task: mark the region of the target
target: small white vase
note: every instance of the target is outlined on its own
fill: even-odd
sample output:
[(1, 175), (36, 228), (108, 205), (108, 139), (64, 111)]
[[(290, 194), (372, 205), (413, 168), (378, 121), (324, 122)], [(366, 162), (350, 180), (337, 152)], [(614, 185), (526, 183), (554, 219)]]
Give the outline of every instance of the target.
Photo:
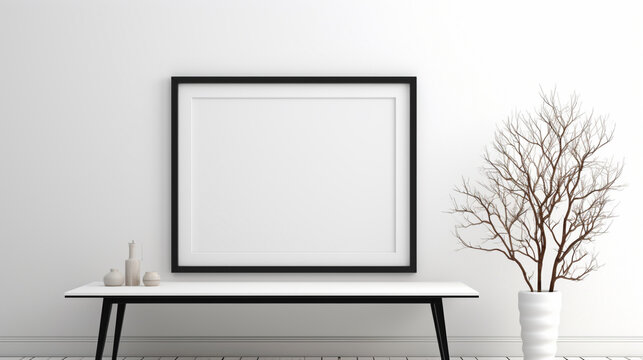
[(519, 294), (518, 306), (519, 304), (522, 345), (524, 360), (553, 360), (556, 356), (558, 333), (560, 320), (561, 300), (562, 296), (560, 292), (537, 292), (521, 291)]
[(145, 272), (145, 273), (143, 277), (143, 282), (145, 286), (158, 286), (160, 283), (160, 275), (156, 272)]
[(110, 272), (106, 274), (103, 278), (104, 284), (107, 286), (119, 286), (123, 285), (124, 281), (124, 277), (122, 273), (120, 273), (118, 269), (110, 269)]

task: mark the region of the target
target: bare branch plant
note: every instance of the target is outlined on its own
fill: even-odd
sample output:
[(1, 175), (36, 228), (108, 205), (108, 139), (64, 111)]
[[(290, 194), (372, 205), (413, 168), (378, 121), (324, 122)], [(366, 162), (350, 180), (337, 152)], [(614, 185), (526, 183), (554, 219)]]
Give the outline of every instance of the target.
[[(515, 113), (496, 132), (491, 150), (485, 150), (482, 180), (473, 184), (468, 179), (455, 189), (458, 199), (453, 199), (452, 212), (459, 215), (460, 222), (456, 226), (455, 235), (464, 247), (489, 252), (497, 252), (516, 264), (530, 291), (554, 291), (557, 280), (579, 281), (598, 268), (597, 257), (589, 246), (598, 236), (606, 232), (614, 215), (611, 192), (622, 187), (618, 182), (623, 168), (623, 164), (598, 157), (598, 152), (613, 140), (614, 128), (607, 125), (606, 117), (582, 112), (578, 96), (572, 95), (567, 103), (562, 105), (555, 91), (548, 94), (541, 92), (542, 105), (531, 113)], [(477, 227), (484, 227), (488, 236), (474, 241), (465, 239), (463, 231)]]

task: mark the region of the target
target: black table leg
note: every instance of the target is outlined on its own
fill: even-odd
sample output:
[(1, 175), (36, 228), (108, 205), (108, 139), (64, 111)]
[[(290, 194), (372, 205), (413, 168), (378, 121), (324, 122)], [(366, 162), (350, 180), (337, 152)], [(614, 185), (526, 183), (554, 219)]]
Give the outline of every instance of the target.
[(120, 340), (123, 321), (126, 303), (122, 302), (119, 302), (117, 307), (116, 322), (115, 326), (114, 339), (112, 355), (112, 360), (116, 360), (117, 357)]
[(98, 338), (96, 351), (95, 360), (102, 360), (102, 357), (105, 344), (111, 311), (112, 305), (112, 301), (107, 299), (103, 299), (101, 315)]
[(432, 311), (436, 334), (437, 339), (441, 357), (441, 360), (449, 360), (450, 358), (448, 347), (446, 331), (444, 315), (442, 299), (439, 298), (432, 301), (431, 304)]

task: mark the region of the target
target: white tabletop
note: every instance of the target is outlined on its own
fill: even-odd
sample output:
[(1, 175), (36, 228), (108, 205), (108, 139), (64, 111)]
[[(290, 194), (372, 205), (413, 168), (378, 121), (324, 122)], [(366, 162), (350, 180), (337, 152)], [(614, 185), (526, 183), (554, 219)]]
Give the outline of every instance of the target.
[(145, 286), (120, 286), (112, 287), (104, 286), (102, 282), (93, 282), (66, 292), (64, 297), (98, 297), (159, 296), (402, 296), (441, 297), (478, 297), (477, 291), (460, 282), (163, 282), (158, 286), (149, 287)]

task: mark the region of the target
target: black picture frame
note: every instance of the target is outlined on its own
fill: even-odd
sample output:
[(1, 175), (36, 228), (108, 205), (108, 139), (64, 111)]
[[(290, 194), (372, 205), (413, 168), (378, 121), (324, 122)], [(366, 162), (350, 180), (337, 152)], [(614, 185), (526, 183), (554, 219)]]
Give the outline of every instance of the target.
[[(291, 77), (253, 76), (244, 77), (234, 76), (172, 76), (171, 81), (171, 271), (175, 273), (212, 273), (216, 272), (259, 273), (413, 273), (417, 271), (417, 219), (416, 202), (417, 120), (417, 102), (416, 98), (417, 78), (413, 76), (335, 76), (327, 77), (295, 76)], [(181, 84), (401, 84), (408, 86), (409, 96), (409, 172), (409, 237), (408, 265), (400, 266), (220, 266), (207, 266), (184, 265), (179, 263), (179, 117), (179, 93)]]

